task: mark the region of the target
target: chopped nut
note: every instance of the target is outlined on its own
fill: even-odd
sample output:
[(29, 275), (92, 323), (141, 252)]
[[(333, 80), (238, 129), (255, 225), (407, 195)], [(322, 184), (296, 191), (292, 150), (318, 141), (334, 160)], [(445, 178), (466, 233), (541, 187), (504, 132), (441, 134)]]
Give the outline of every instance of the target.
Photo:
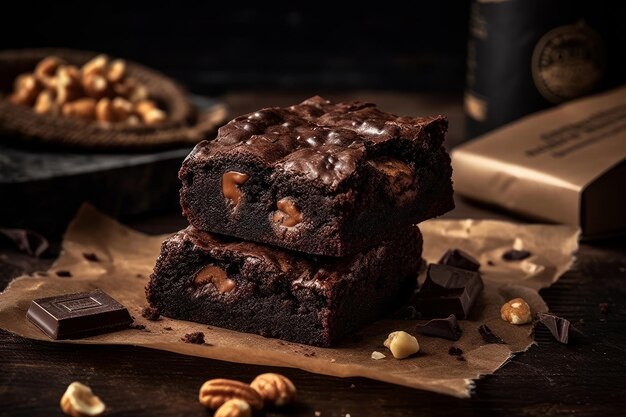
[(67, 415), (74, 417), (99, 416), (105, 411), (106, 406), (98, 397), (93, 394), (91, 388), (78, 382), (74, 382), (70, 384), (60, 400), (60, 405), (63, 412)]
[(252, 410), (250, 406), (246, 401), (239, 399), (232, 399), (227, 401), (218, 408), (213, 417), (252, 417)]
[(395, 359), (403, 359), (418, 352), (420, 348), (417, 339), (413, 336), (403, 331), (397, 331), (390, 333), (387, 339), (384, 343), (385, 347), (389, 348)]
[(254, 410), (260, 410), (263, 406), (263, 400), (259, 394), (252, 388), (248, 385), (238, 381), (226, 379), (214, 379), (205, 382), (200, 389), (199, 394), (199, 402), (208, 409), (217, 409), (229, 400), (234, 399), (238, 399), (246, 401)]
[(531, 311), (530, 307), (524, 299), (520, 298), (515, 298), (506, 303), (502, 306), (500, 311), (502, 319), (512, 324), (519, 325), (530, 323), (532, 319)]
[(263, 399), (265, 403), (277, 406), (282, 406), (292, 402), (296, 396), (296, 389), (294, 384), (286, 377), (282, 375), (274, 373), (267, 373), (257, 376), (250, 385)]
[(63, 104), (62, 109), (63, 116), (77, 118), (87, 120), (93, 120), (95, 117), (96, 100), (92, 98), (84, 98), (74, 101)]
[(386, 358), (386, 357), (387, 356), (382, 353), (377, 351), (373, 351), (371, 355), (371, 359), (378, 360)]

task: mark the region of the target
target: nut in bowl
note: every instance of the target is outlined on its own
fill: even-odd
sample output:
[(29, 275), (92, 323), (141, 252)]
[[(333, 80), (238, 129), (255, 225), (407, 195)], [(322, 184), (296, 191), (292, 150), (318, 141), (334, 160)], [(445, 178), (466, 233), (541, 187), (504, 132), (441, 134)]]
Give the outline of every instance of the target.
[(35, 113), (100, 122), (105, 127), (113, 123), (122, 123), (131, 126), (157, 126), (167, 121), (167, 113), (159, 107), (156, 101), (151, 99), (146, 85), (128, 73), (126, 61), (119, 59), (112, 60), (105, 55), (98, 55), (80, 66), (74, 65), (57, 56), (47, 56), (36, 65), (32, 73), (20, 74), (16, 79), (9, 100), (14, 104), (32, 107)]

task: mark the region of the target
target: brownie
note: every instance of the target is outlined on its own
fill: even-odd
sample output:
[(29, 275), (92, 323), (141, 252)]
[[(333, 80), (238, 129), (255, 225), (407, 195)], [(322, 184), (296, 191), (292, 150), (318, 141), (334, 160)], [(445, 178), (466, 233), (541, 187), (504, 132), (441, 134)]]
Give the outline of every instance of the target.
[(221, 128), (216, 139), (199, 143), (184, 162), (179, 174), (182, 181), (181, 206), (188, 221), (198, 229), (268, 244), (305, 253), (332, 256), (343, 256), (360, 252), (396, 235), (408, 226), (442, 214), (453, 208), (450, 158), (442, 145), (448, 122), (443, 116), (423, 117), (400, 117), (380, 111), (373, 104), (357, 102), (335, 104), (320, 97), (313, 97), (297, 105), (285, 108), (269, 108), (236, 118)]
[(329, 346), (336, 344), (343, 336), (354, 332), (408, 300), (415, 288), (421, 260), (422, 238), (417, 226), (406, 229), (393, 240), (384, 242), (361, 253), (341, 258), (307, 255), (246, 241), (241, 241), (197, 230), (190, 226), (165, 241), (146, 290), (148, 302), (165, 316), (312, 345)]

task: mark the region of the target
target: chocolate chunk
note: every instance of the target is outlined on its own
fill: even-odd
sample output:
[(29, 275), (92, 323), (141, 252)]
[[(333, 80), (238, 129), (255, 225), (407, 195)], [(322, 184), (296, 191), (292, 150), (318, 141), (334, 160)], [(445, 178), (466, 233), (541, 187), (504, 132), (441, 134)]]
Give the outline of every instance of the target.
[(83, 257), (87, 260), (93, 262), (98, 262), (100, 261), (98, 257), (95, 253), (83, 253)]
[(151, 321), (156, 321), (160, 319), (160, 313), (158, 309), (154, 307), (149, 306), (145, 306), (147, 307), (143, 308), (141, 313), (143, 317)]
[(126, 308), (101, 290), (100, 289), (89, 292), (69, 294), (33, 300), (26, 317), (51, 338), (56, 339), (73, 339), (128, 328), (132, 322), (131, 316)]
[(72, 277), (72, 275), (70, 271), (68, 270), (58, 270), (57, 272), (56, 270), (56, 275), (60, 277)]
[(462, 331), (454, 314), (452, 314), (444, 319), (433, 319), (424, 324), (419, 324), (415, 327), (417, 332), (424, 335), (438, 337), (454, 341), (459, 340), (462, 334)]
[(453, 267), (447, 265), (431, 264), (428, 268), (426, 279), (416, 298), (415, 306), (421, 317), (442, 318), (454, 314), (457, 318), (466, 319), (484, 286), (480, 273)]
[(463, 350), (459, 348), (452, 346), (451, 348), (450, 346), (448, 353), (453, 356), (460, 356), (463, 354)]
[(478, 331), (485, 342), (491, 344), (506, 344), (499, 336), (495, 335), (492, 331), (487, 325), (483, 324), (478, 329)]
[(525, 259), (531, 256), (531, 252), (530, 252), (526, 250), (522, 250), (510, 249), (502, 254), (502, 258), (506, 261), (520, 261)]
[(24, 229), (16, 229), (0, 228), (0, 236), (5, 238), (2, 240), (7, 240), (19, 250), (29, 255), (38, 257), (44, 253), (48, 249), (49, 245), (48, 241), (41, 235), (32, 231)]
[(573, 328), (568, 320), (549, 313), (541, 313), (540, 311), (537, 315), (539, 322), (543, 324), (547, 328), (557, 341), (564, 344), (568, 344), (569, 338), (570, 328), (574, 329)]
[(467, 253), (459, 249), (449, 249), (441, 258), (438, 263), (472, 271), (478, 271), (480, 267), (480, 264), (477, 260)]
[(181, 338), (182, 341), (186, 343), (197, 344), (204, 344), (205, 342), (204, 337), (204, 333), (202, 332), (194, 332), (186, 334), (185, 335), (185, 336)]

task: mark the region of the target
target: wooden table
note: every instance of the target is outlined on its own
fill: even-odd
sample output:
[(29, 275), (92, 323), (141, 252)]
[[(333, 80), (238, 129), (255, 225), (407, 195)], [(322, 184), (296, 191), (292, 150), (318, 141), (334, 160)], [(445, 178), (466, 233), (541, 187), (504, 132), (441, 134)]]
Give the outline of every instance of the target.
[[(584, 338), (575, 345), (561, 345), (543, 328), (537, 329), (535, 346), (514, 358), (501, 370), (476, 382), (476, 389), (471, 399), (463, 400), (359, 378), (337, 378), (317, 375), (297, 370), (235, 364), (128, 346), (73, 346), (31, 341), (0, 330), (0, 416), (48, 416), (61, 415), (58, 402), (67, 385), (76, 380), (88, 384), (108, 405), (106, 416), (210, 416), (197, 402), (197, 391), (204, 380), (221, 377), (250, 381), (258, 374), (270, 370), (280, 372), (291, 378), (299, 390), (299, 403), (280, 412), (270, 411), (266, 415), (314, 416), (318, 411), (323, 416), (447, 416), (455, 417), (496, 415), (515, 416), (618, 416), (626, 413), (626, 238), (609, 241), (582, 244), (574, 266), (553, 287), (540, 291), (552, 311), (567, 318), (584, 333)], [(360, 97), (378, 102), (383, 109), (401, 114), (440, 113), (449, 115), (451, 126), (448, 143), (457, 144), (462, 136), (462, 116), (459, 96), (424, 95), (373, 92), (329, 93), (330, 98)], [(223, 97), (236, 114), (256, 109), (265, 104), (289, 104), (312, 94), (241, 92)], [(54, 259), (36, 259), (5, 249), (0, 251), (0, 289), (4, 288), (12, 278), (26, 272), (45, 269)], [(149, 233), (163, 233), (180, 229), (185, 223), (178, 213), (129, 219), (128, 225)], [(514, 220), (500, 213), (457, 199), (457, 208), (446, 217), (500, 218)], [(599, 303), (608, 303), (608, 312), (601, 315)]]

